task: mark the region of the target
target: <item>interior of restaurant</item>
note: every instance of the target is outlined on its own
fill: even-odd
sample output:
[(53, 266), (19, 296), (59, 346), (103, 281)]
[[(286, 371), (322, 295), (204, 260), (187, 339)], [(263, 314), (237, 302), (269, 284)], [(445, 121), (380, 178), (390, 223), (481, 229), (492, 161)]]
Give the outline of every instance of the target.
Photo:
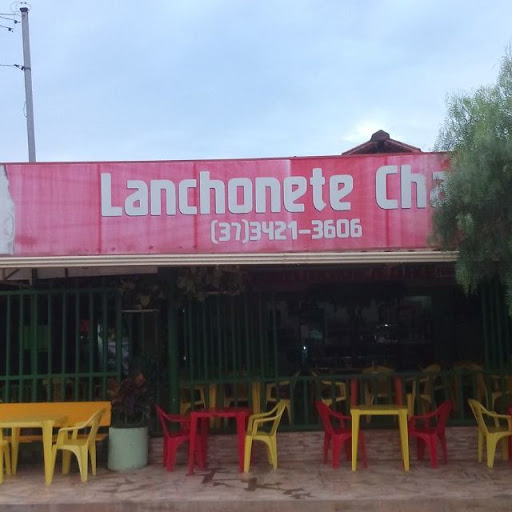
[(305, 369), (316, 369), (334, 374), (356, 370), (374, 365), (387, 365), (398, 371), (414, 371), (433, 362), (446, 366), (460, 359), (482, 360), (482, 332), (480, 299), (475, 295), (466, 296), (450, 276), (432, 280), (416, 279), (386, 279), (367, 281), (357, 280), (334, 282), (334, 272), (311, 271), (303, 281), (295, 281), (289, 290), (275, 294), (271, 313), (275, 311), (275, 324), (279, 354), (279, 374), (288, 374), (298, 367)]

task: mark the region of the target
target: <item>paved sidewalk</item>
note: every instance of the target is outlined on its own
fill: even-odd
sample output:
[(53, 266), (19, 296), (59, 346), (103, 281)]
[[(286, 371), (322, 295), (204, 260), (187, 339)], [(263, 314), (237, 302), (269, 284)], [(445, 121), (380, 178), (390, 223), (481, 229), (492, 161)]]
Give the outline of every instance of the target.
[[(411, 470), (406, 474), (398, 456), (372, 460), (371, 444), (381, 435), (380, 443), (388, 439), (383, 433), (372, 433), (366, 436), (369, 447), (369, 466), (352, 472), (346, 459), (338, 469), (321, 464), (320, 453), (313, 457), (307, 450), (303, 450), (305, 457), (301, 460), (297, 457), (287, 461), (281, 452), (280, 467), (275, 471), (270, 469), (262, 449), (255, 450), (251, 471), (247, 476), (238, 472), (237, 461), (233, 454), (234, 440), (227, 436), (216, 437), (211, 439), (208, 469), (187, 476), (185, 453), (180, 453), (175, 471), (167, 472), (158, 462), (158, 449), (153, 449), (153, 463), (140, 470), (123, 472), (113, 472), (100, 465), (97, 476), (82, 484), (77, 470), (66, 477), (57, 470), (52, 484), (45, 487), (42, 466), (33, 464), (22, 464), (16, 477), (6, 477), (0, 488), (0, 511), (6, 512), (36, 511), (40, 512), (81, 511), (108, 512), (147, 512), (168, 511), (179, 512), (243, 510), (249, 512), (277, 510), (281, 512), (298, 512), (313, 510), (317, 512), (346, 512), (368, 510), (400, 512), (455, 511), (512, 511), (512, 466), (497, 458), (494, 470), (476, 461), (476, 447), (470, 460), (454, 459), (436, 469), (431, 469), (427, 461), (417, 461), (412, 449)], [(314, 434), (284, 434), (281, 449), (288, 443), (300, 446), (300, 439), (307, 439), (316, 447), (321, 438)]]

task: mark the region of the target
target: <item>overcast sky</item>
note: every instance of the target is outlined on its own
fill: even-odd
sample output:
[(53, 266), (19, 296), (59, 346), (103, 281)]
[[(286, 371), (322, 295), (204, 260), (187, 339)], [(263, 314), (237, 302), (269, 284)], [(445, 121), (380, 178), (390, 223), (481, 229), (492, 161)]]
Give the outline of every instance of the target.
[[(392, 137), (427, 151), (432, 149), (446, 112), (446, 96), (494, 83), (505, 51), (512, 41), (512, 2), (508, 0), (165, 0), (31, 0), (29, 15), (37, 161), (155, 160), (336, 155), (369, 139), (373, 132), (384, 128)], [(0, 162), (28, 161), (23, 71), (6, 65), (23, 64), (21, 23), (12, 32), (0, 27), (0, 75), (1, 85)], [(0, 13), (18, 12), (23, 2), (0, 1)], [(0, 18), (0, 25), (13, 26), (8, 19)]]

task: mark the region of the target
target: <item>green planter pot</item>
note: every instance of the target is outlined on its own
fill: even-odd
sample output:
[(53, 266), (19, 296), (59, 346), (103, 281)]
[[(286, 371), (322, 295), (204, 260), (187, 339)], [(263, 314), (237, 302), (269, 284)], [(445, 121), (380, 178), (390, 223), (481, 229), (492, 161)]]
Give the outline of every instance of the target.
[(141, 468), (147, 465), (148, 459), (148, 450), (149, 444), (148, 427), (110, 427), (108, 441), (108, 469), (118, 471)]

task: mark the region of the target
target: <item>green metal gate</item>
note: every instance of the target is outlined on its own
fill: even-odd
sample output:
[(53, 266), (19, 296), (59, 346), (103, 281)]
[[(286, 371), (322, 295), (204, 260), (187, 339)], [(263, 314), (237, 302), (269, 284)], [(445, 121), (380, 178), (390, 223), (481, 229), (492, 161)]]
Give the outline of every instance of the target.
[(85, 400), (105, 398), (107, 382), (110, 377), (119, 378), (125, 369), (133, 347), (128, 336), (129, 325), (123, 325), (119, 292), (113, 289), (78, 289), (40, 290), (28, 289), (0, 293), (0, 348), (2, 355), (0, 362), (0, 392), (2, 401)]

